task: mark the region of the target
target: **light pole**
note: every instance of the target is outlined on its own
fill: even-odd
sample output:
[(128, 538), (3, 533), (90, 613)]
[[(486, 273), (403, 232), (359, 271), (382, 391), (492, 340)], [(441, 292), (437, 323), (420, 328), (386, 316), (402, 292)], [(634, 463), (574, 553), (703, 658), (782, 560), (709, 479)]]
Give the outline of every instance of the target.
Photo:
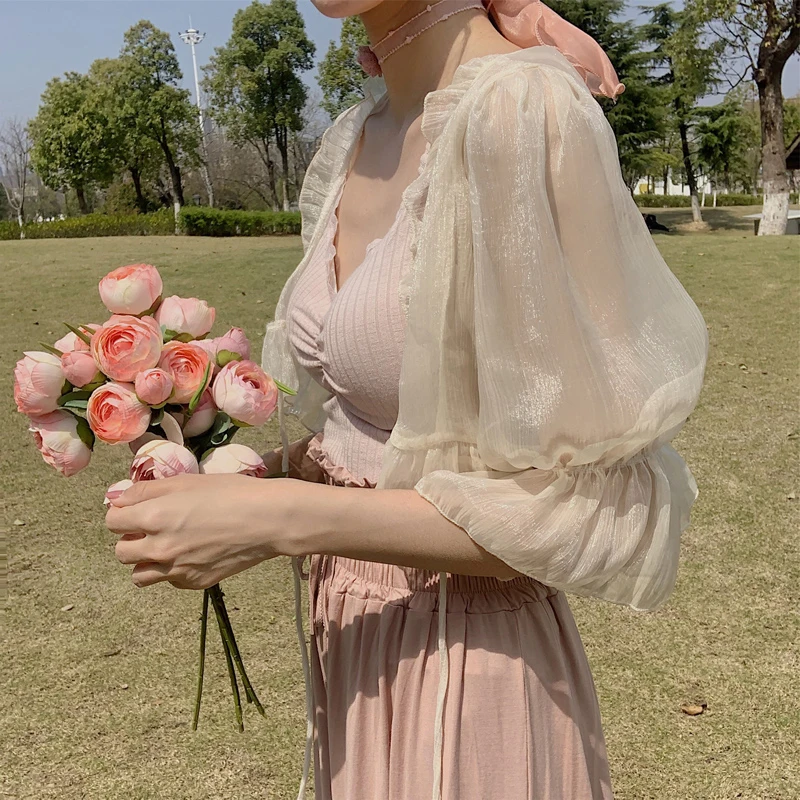
[(210, 207), (214, 207), (214, 200), (213, 187), (208, 169), (208, 153), (206, 143), (203, 111), (200, 93), (198, 71), (195, 46), (204, 40), (205, 35), (192, 27), (190, 18), (190, 27), (187, 31), (179, 33), (181, 40), (191, 46), (195, 85), (196, 99), (200, 126), (203, 161), (201, 169), (207, 192)]

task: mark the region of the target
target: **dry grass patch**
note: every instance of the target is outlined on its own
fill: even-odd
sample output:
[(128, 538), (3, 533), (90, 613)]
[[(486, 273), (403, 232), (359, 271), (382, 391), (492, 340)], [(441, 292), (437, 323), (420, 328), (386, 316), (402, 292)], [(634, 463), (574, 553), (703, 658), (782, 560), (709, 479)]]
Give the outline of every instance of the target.
[[(4, 282), (0, 368), (4, 526), (9, 546), (8, 604), (3, 631), (3, 690), (0, 699), (4, 747), (0, 786), (12, 798), (72, 798), (281, 800), (295, 796), (304, 735), (302, 678), (292, 619), (291, 578), (287, 561), (280, 559), (225, 582), (241, 648), (270, 718), (265, 722), (250, 712), (244, 736), (236, 733), (221, 650), (212, 646), (200, 730), (190, 732), (200, 595), (163, 586), (137, 591), (113, 556), (113, 538), (104, 527), (100, 502), (106, 486), (123, 475), (130, 457), (125, 449), (100, 447), (88, 471), (68, 481), (45, 469), (11, 400), (11, 370), (21, 351), (61, 335), (60, 320), (93, 321), (104, 316), (94, 285), (107, 270), (124, 263), (147, 261), (159, 265), (169, 292), (202, 296), (218, 307), (218, 327), (241, 323), (257, 345), (283, 282), (302, 254), (298, 238), (230, 240), (164, 238), (0, 242)], [(618, 800), (720, 800), (730, 798), (793, 800), (800, 796), (800, 712), (797, 701), (800, 582), (798, 543), (797, 457), (798, 247), (793, 237), (757, 239), (743, 228), (727, 233), (658, 236), (657, 241), (670, 265), (696, 300), (710, 326), (711, 349), (705, 387), (697, 409), (675, 442), (695, 474), (701, 492), (683, 546), (680, 582), (667, 608), (649, 615), (575, 597), (571, 601), (595, 672)], [(681, 704), (705, 701), (708, 709), (696, 718), (681, 713)], [(278, 442), (276, 422), (264, 441), (250, 442), (263, 447)]]

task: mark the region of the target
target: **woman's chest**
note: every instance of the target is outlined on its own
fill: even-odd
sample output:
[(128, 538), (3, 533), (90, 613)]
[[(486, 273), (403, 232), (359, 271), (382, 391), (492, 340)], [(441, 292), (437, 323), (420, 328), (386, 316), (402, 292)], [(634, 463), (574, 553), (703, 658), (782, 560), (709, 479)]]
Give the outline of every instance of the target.
[(289, 298), (287, 310), (287, 331), (289, 346), (298, 362), (321, 385), (338, 396), (357, 414), (377, 427), (390, 430), (397, 417), (400, 374), (405, 335), (406, 321), (399, 294), (399, 284), (411, 264), (410, 229), (402, 206), (393, 224), (385, 236), (370, 243), (363, 260), (347, 278), (337, 292), (333, 263), (335, 220), (332, 213), (325, 222), (326, 228)]

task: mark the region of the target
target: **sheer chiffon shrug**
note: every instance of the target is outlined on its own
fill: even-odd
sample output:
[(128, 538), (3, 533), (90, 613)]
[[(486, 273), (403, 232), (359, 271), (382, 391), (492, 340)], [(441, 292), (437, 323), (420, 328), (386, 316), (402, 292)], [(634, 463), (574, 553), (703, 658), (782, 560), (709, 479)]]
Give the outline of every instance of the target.
[[(576, 71), (555, 47), (536, 47), (475, 58), (459, 66), (450, 85), (425, 96), (421, 131), (431, 147), (425, 168), (402, 196), (411, 224), (412, 265), (399, 288), (407, 325), (401, 373), (398, 418), (384, 450), (378, 488), (413, 488), (485, 549), (519, 571), (553, 587), (649, 610), (665, 602), (676, 581), (680, 538), (699, 490), (687, 464), (669, 443), (684, 425), (702, 390), (709, 336), (699, 309), (663, 260), (622, 178), (614, 135), (601, 109)], [(294, 414), (312, 432), (323, 428), (322, 402), (330, 395), (297, 364), (285, 340), (286, 301), (319, 233), (317, 224), (335, 197), (366, 116), (386, 89), (381, 77), (364, 81), (365, 99), (340, 114), (325, 134), (307, 173), (300, 197), (305, 255), (283, 289), (264, 340), (263, 368), (299, 393), (281, 399), (279, 419), (286, 442), (284, 411)]]

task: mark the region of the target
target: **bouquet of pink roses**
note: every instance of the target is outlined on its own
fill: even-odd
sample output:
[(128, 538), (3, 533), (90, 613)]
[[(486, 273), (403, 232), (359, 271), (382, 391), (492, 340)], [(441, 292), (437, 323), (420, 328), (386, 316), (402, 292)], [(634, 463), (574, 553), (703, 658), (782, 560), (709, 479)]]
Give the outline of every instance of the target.
[[(96, 439), (111, 444), (128, 443), (135, 454), (128, 479), (112, 484), (106, 495), (106, 505), (135, 482), (165, 478), (185, 473), (235, 473), (265, 478), (267, 470), (261, 457), (249, 447), (229, 443), (239, 428), (265, 424), (277, 407), (278, 391), (295, 392), (275, 381), (250, 359), (250, 344), (241, 328), (232, 328), (221, 337), (207, 339), (215, 319), (215, 309), (202, 300), (172, 296), (162, 299), (162, 278), (154, 266), (143, 264), (120, 267), (106, 275), (99, 283), (100, 298), (112, 315), (104, 324), (67, 325), (70, 332), (52, 346), (42, 344), (43, 351), (30, 351), (16, 364), (14, 394), (18, 411), (28, 416), (35, 442), (45, 461), (67, 477), (87, 467)], [(200, 662), (192, 729), (197, 727), (203, 683), (209, 603), (213, 607), (219, 628), (232, 688), (238, 728), (244, 730), (237, 671), (247, 698), (263, 716), (264, 710), (246, 673), (219, 584), (204, 591), (200, 633)]]

